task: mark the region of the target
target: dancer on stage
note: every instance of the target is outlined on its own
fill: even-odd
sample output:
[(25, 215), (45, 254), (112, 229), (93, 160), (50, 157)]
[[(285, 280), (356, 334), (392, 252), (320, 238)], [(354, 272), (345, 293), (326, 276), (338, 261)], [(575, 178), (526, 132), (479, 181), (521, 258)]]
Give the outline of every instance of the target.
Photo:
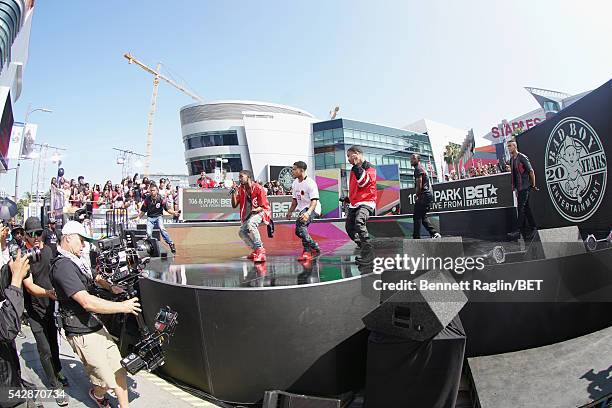
[(265, 189), (260, 185), (254, 182), (251, 171), (247, 170), (242, 170), (239, 174), (240, 187), (231, 191), (232, 208), (236, 208), (240, 204), (240, 217), (242, 224), (240, 228), (239, 235), (248, 246), (252, 248), (252, 252), (247, 258), (251, 259), (255, 262), (266, 262), (266, 257), (258, 228), (262, 222), (267, 225), (271, 219), (271, 211), (269, 202), (267, 198)]
[(517, 207), (518, 213), (517, 224), (513, 232), (508, 235), (510, 240), (517, 240), (522, 233), (524, 239), (529, 240), (533, 238), (537, 229), (535, 220), (531, 211), (529, 203), (529, 198), (530, 190), (538, 191), (536, 184), (535, 173), (528, 158), (525, 154), (518, 152), (516, 140), (512, 140), (507, 143), (509, 153), (511, 154), (510, 167), (513, 190), (515, 190), (517, 195)]
[(358, 264), (369, 264), (373, 262), (374, 256), (373, 250), (366, 224), (369, 217), (375, 213), (377, 196), (376, 189), (376, 171), (372, 164), (364, 160), (362, 148), (355, 146), (351, 146), (347, 151), (347, 156), (349, 163), (353, 165), (350, 172), (349, 183), (349, 206), (346, 219), (346, 231), (349, 236), (361, 249), (361, 256), (355, 257)]
[(419, 154), (413, 154), (411, 157), (411, 164), (414, 168), (414, 178), (416, 190), (416, 199), (414, 207), (413, 222), (413, 239), (420, 239), (421, 223), (430, 234), (430, 236), (435, 239), (442, 237), (435, 229), (428, 218), (427, 214), (433, 201), (433, 196), (428, 175), (424, 167), (421, 163)]
[(294, 180), (292, 186), (293, 197), (291, 205), (286, 216), (287, 220), (291, 220), (294, 211), (296, 208), (299, 212), (295, 227), (295, 235), (302, 239), (303, 251), (301, 256), (297, 258), (300, 261), (308, 261), (320, 254), (320, 250), (318, 245), (309, 234), (308, 227), (314, 218), (320, 216), (321, 212), (321, 205), (319, 199), (319, 194), (318, 187), (314, 179), (306, 175), (307, 164), (302, 161), (298, 161), (293, 164), (292, 173)]

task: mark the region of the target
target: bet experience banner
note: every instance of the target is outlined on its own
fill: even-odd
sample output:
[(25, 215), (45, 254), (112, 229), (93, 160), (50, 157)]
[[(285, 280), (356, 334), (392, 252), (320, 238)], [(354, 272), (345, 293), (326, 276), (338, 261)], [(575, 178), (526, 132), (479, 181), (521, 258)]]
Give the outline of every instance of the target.
[(530, 194), (530, 205), (539, 228), (549, 228), (572, 225), (577, 225), (587, 231), (609, 231), (612, 227), (612, 194), (608, 174), (608, 164), (612, 157), (612, 79), (544, 122), (517, 137), (519, 151), (527, 155), (530, 159), (536, 175), (536, 181), (540, 191)]
[[(229, 220), (239, 221), (239, 208), (232, 208), (231, 203), (231, 198), (227, 189), (181, 189), (179, 196), (179, 207), (182, 211), (181, 216), (183, 221)], [(272, 215), (274, 220), (285, 219), (288, 210), (292, 201), (292, 196), (267, 196), (271, 207)]]
[[(514, 200), (512, 191), (511, 178), (509, 173), (497, 175), (460, 180), (452, 182), (433, 184), (432, 187), (434, 198), (430, 211), (437, 212), (447, 212), (461, 210), (468, 210), (488, 208), (497, 208), (510, 207), (514, 206)], [(401, 189), (401, 213), (406, 214), (410, 214), (414, 213), (414, 205), (416, 198), (416, 188)]]

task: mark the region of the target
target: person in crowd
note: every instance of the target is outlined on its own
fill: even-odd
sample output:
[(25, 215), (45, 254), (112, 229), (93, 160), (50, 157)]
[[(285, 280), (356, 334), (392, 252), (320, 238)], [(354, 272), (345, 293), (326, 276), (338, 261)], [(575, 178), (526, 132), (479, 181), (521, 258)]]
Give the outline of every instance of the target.
[(292, 202), (286, 216), (287, 220), (291, 220), (294, 210), (299, 211), (295, 227), (295, 235), (302, 239), (303, 252), (301, 256), (297, 258), (300, 261), (309, 261), (314, 257), (319, 256), (321, 252), (318, 245), (310, 235), (308, 231), (308, 227), (314, 218), (320, 217), (321, 211), (321, 205), (319, 199), (319, 192), (318, 187), (314, 179), (306, 174), (307, 164), (302, 161), (298, 161), (293, 164), (292, 173), (294, 180), (292, 186), (293, 194)]
[(52, 217), (49, 217), (48, 222), (47, 228), (43, 232), (41, 237), (41, 241), (43, 242), (45, 246), (50, 248), (53, 254), (53, 257), (57, 256), (57, 246), (61, 239), (61, 233), (56, 227), (56, 219)]
[(10, 231), (11, 239), (9, 243), (9, 247), (11, 247), (15, 246), (21, 249), (25, 249), (25, 232), (24, 228), (20, 225), (14, 225), (12, 229)]
[(98, 202), (101, 196), (101, 192), (100, 185), (95, 183), (92, 191), (91, 194), (92, 209), (94, 210), (99, 208), (99, 204)]
[(241, 238), (252, 250), (251, 254), (246, 257), (256, 262), (266, 262), (266, 255), (258, 228), (259, 224), (263, 223), (268, 224), (271, 219), (271, 212), (270, 205), (266, 196), (266, 192), (263, 186), (254, 182), (252, 173), (248, 170), (241, 170), (239, 174), (240, 188), (232, 190), (231, 201), (233, 209), (240, 206), (240, 212), (241, 226), (239, 232)]
[(197, 180), (196, 183), (197, 187), (204, 188), (205, 188), (206, 182), (207, 177), (205, 172), (203, 170), (200, 174), (200, 176)]
[[(53, 260), (51, 270), (52, 284), (56, 291), (62, 323), (68, 343), (84, 365), (93, 386), (89, 391), (90, 398), (100, 407), (109, 407), (106, 391), (113, 390), (121, 408), (129, 407), (126, 370), (119, 364), (122, 358), (114, 341), (95, 314), (114, 314), (123, 313), (136, 315), (141, 312), (139, 301), (136, 297), (120, 302), (107, 301), (89, 293), (94, 284), (94, 278), (91, 269), (82, 261), (81, 254), (85, 240), (94, 241), (85, 231), (83, 225), (75, 221), (69, 221), (62, 230), (62, 239), (58, 250), (60, 255)], [(113, 287), (98, 274), (95, 279), (95, 284), (117, 294), (118, 288)]]
[(85, 177), (81, 175), (81, 176), (78, 177), (77, 182), (77, 186), (80, 192), (83, 193), (85, 190)]
[[(56, 295), (51, 283), (50, 270), (53, 253), (49, 247), (45, 246), (41, 238), (43, 231), (40, 220), (36, 217), (29, 217), (26, 221), (24, 227), (26, 234), (25, 244), (27, 249), (38, 248), (40, 252), (40, 260), (30, 265), (30, 276), (22, 282), (26, 290), (24, 294), (25, 308), (27, 312), (29, 325), (34, 335), (41, 364), (52, 389), (59, 390), (68, 385), (68, 380), (61, 372), (62, 367), (60, 362), (57, 329), (54, 316)], [(68, 406), (68, 399), (65, 395), (56, 397), (56, 403), (60, 406)]]
[[(29, 261), (19, 250), (15, 260), (2, 258), (3, 266), (0, 270), (8, 285), (0, 291), (1, 298), (0, 305), (0, 398), (0, 407), (12, 407), (26, 403), (25, 399), (8, 399), (8, 389), (23, 390), (23, 383), (21, 377), (21, 369), (15, 341), (17, 336), (21, 329), (21, 322), (24, 311), (24, 300), (22, 288), (22, 284), (29, 271)], [(0, 235), (5, 237), (0, 245), (4, 246), (8, 228), (4, 228)], [(8, 265), (3, 264), (8, 261)]]
[(373, 262), (374, 256), (373, 250), (366, 224), (369, 217), (375, 213), (377, 196), (376, 189), (376, 170), (372, 164), (364, 160), (363, 151), (359, 146), (351, 146), (347, 151), (347, 157), (349, 162), (352, 166), (349, 179), (349, 192), (348, 201), (349, 205), (345, 225), (347, 235), (361, 247), (361, 255), (355, 258), (358, 264), (369, 264)]
[(533, 238), (537, 229), (535, 220), (530, 208), (529, 199), (531, 191), (538, 191), (535, 173), (528, 157), (524, 154), (518, 151), (516, 140), (511, 140), (506, 144), (511, 157), (510, 162), (510, 167), (513, 191), (516, 191), (518, 216), (514, 231), (509, 234), (509, 239), (513, 240), (517, 240), (522, 233), (525, 240), (529, 240)]
[(161, 235), (170, 248), (173, 254), (176, 254), (176, 250), (175, 245), (164, 226), (163, 219), (163, 212), (164, 210), (173, 215), (177, 214), (173, 208), (169, 207), (167, 201), (162, 198), (155, 183), (150, 185), (150, 194), (144, 198), (140, 211), (139, 218), (142, 218), (146, 213), (147, 217), (147, 236), (151, 237), (155, 227), (159, 228)]
[(421, 224), (424, 226), (432, 238), (441, 238), (441, 236), (435, 229), (428, 218), (427, 214), (433, 201), (433, 194), (430, 185), (430, 180), (425, 168), (421, 163), (419, 154), (413, 154), (411, 157), (411, 164), (414, 168), (414, 178), (416, 189), (416, 201), (414, 206), (413, 223), (413, 239), (420, 239)]

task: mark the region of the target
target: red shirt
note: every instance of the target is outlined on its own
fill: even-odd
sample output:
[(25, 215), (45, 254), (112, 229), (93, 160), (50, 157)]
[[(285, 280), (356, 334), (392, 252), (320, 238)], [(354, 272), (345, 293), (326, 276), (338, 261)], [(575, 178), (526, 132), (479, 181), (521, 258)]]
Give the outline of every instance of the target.
[[(271, 218), (271, 211), (269, 202), (267, 198), (266, 191), (260, 184), (253, 183), (251, 189), (251, 200), (250, 198), (251, 209), (258, 207), (262, 207), (265, 209), (258, 214), (262, 214), (263, 222), (267, 225)], [(242, 185), (238, 188), (237, 199), (240, 205), (240, 218), (243, 223), (248, 216), (247, 211), (247, 201), (249, 198), (245, 189)]]
[(364, 204), (369, 206), (373, 209), (375, 209), (377, 200), (376, 177), (376, 169), (369, 162), (364, 167), (364, 172), (359, 181), (352, 170), (350, 171), (349, 188), (349, 199), (351, 207), (356, 207)]

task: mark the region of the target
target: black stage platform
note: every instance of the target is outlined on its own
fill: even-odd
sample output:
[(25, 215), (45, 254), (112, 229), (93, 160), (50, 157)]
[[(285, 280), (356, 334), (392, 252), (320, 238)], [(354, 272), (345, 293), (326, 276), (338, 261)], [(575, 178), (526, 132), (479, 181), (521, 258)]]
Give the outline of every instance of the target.
[[(359, 268), (354, 263), (355, 245), (349, 242), (309, 263), (298, 263), (293, 256), (270, 256), (264, 265), (256, 265), (241, 257), (224, 257), (223, 246), (206, 245), (183, 256), (150, 262), (149, 278), (140, 283), (145, 320), (150, 322), (161, 305), (168, 305), (179, 312), (179, 324), (174, 337), (167, 348), (168, 359), (163, 372), (179, 381), (207, 392), (222, 400), (246, 403), (260, 402), (266, 390), (280, 390), (322, 396), (334, 396), (364, 387), (368, 333), (361, 319), (379, 305), (382, 293), (372, 290), (373, 282), (381, 277), (368, 268)], [(612, 315), (605, 300), (612, 299), (612, 248), (550, 258), (539, 243), (509, 243), (449, 238), (441, 241), (394, 239), (376, 239), (374, 244), (377, 257), (393, 257), (397, 254), (437, 254), (441, 256), (475, 256), (485, 254), (497, 246), (503, 246), (507, 255), (504, 263), (489, 262), (483, 270), (472, 274), (454, 275), (457, 280), (510, 281), (517, 279), (541, 279), (547, 282), (541, 293), (529, 293), (523, 297), (500, 292), (467, 294), (471, 302), (459, 313), (467, 336), (466, 356), (473, 357), (514, 351), (555, 343), (597, 331), (612, 325)]]

